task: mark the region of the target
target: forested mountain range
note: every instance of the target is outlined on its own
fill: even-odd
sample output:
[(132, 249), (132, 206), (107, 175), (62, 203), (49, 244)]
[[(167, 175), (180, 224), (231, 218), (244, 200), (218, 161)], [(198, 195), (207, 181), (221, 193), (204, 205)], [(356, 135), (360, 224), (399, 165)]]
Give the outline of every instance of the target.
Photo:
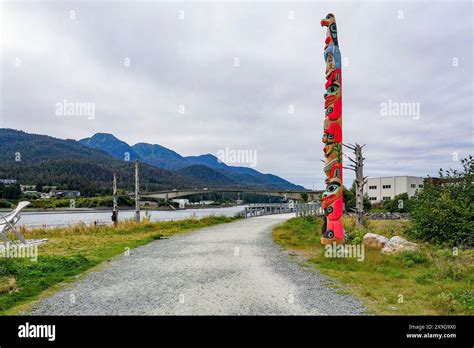
[[(38, 184), (56, 186), (62, 189), (76, 189), (81, 191), (85, 196), (110, 189), (113, 172), (118, 173), (119, 187), (131, 189), (134, 183), (134, 165), (133, 161), (120, 160), (103, 151), (86, 146), (75, 140), (64, 140), (42, 135), (32, 134), (10, 129), (0, 129), (0, 178), (9, 179), (16, 179), (22, 184)], [(182, 188), (201, 184), (186, 177), (142, 162), (140, 169), (142, 185), (142, 189), (156, 190), (174, 188)]]
[(43, 135), (33, 134), (11, 129), (0, 129), (0, 179), (16, 179), (22, 184), (57, 186), (62, 189), (78, 189), (84, 196), (110, 192), (113, 171), (117, 173), (119, 188), (132, 189), (134, 184), (134, 159), (140, 160), (141, 190), (148, 191), (170, 189), (208, 187), (230, 187), (276, 189), (302, 189), (302, 188), (276, 176), (269, 174), (263, 174), (250, 168), (226, 166), (211, 155), (191, 157), (183, 157), (173, 151), (159, 145), (141, 143), (131, 146), (110, 134), (99, 133), (90, 138), (78, 141), (69, 139), (65, 140)]
[[(133, 153), (139, 160), (157, 167), (173, 171), (187, 175), (194, 179), (198, 178), (209, 185), (217, 185), (216, 180), (227, 185), (231, 185), (259, 187), (270, 189), (303, 190), (303, 187), (292, 183), (273, 174), (263, 174), (254, 169), (248, 167), (234, 166), (230, 166), (220, 161), (214, 155), (208, 154), (196, 156), (190, 156), (184, 157), (172, 150), (157, 144), (139, 143), (131, 146), (122, 141), (111, 134), (102, 133), (98, 133), (89, 138), (78, 140), (83, 144), (102, 150), (117, 158), (122, 159), (126, 153)], [(204, 170), (202, 166), (209, 168)]]

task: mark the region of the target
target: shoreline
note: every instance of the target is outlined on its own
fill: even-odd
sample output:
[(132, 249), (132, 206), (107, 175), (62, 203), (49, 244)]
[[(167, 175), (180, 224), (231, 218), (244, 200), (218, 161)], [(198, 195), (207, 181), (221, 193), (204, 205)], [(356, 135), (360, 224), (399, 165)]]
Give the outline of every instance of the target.
[[(29, 209), (25, 209), (22, 211), (22, 215), (27, 215), (40, 213), (45, 214), (62, 214), (69, 213), (73, 214), (78, 213), (97, 213), (112, 212), (112, 207), (99, 207), (95, 208), (61, 208), (43, 209), (35, 208)], [(148, 212), (146, 211), (154, 212), (163, 211), (167, 212), (178, 211), (194, 210), (207, 209), (216, 209), (236, 207), (243, 207), (246, 205), (221, 205), (219, 206), (191, 206), (184, 208), (180, 208), (172, 209), (169, 207), (160, 207), (153, 209), (141, 208), (140, 211), (143, 212)], [(119, 207), (119, 212), (124, 212), (135, 211), (135, 209), (130, 207)], [(1, 208), (0, 213), (9, 213), (14, 209), (9, 209)]]

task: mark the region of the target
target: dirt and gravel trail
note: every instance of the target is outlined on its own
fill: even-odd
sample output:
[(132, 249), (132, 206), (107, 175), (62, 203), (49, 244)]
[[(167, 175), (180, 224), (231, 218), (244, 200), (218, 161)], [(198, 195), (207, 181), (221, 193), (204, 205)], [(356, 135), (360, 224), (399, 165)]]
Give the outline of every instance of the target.
[(124, 255), (114, 258), (78, 281), (39, 303), (31, 314), (41, 315), (340, 315), (363, 314), (366, 310), (360, 302), (349, 296), (338, 294), (327, 285), (327, 278), (312, 269), (307, 269), (291, 258), (288, 254), (272, 241), (272, 228), (295, 215), (286, 214), (252, 218), (215, 226), (153, 242), (130, 251), (130, 255)]

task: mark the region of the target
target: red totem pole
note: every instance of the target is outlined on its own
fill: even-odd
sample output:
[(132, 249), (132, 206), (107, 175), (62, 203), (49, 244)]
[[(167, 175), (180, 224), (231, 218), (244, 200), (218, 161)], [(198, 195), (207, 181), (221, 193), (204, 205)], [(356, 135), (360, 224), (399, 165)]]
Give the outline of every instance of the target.
[(327, 34), (325, 42), (324, 57), (326, 64), (326, 93), (324, 94), (325, 104), (324, 134), (323, 137), (325, 162), (324, 163), (324, 171), (326, 175), (326, 188), (322, 198), (322, 206), (325, 216), (322, 231), (321, 244), (331, 244), (333, 243), (342, 244), (344, 240), (344, 229), (341, 221), (343, 213), (343, 184), (342, 161), (342, 81), (341, 58), (338, 43), (336, 22), (333, 14), (328, 14), (321, 22), (321, 26), (327, 27)]

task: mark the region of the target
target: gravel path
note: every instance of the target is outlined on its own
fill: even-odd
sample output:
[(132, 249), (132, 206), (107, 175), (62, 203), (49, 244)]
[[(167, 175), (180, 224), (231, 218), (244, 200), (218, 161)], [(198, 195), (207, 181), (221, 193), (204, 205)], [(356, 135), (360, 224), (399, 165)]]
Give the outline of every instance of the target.
[(31, 314), (44, 315), (234, 315), (336, 315), (365, 313), (365, 309), (358, 301), (347, 295), (339, 295), (327, 285), (327, 279), (316, 271), (305, 268), (290, 258), (286, 252), (272, 242), (271, 233), (273, 227), (293, 215), (285, 214), (240, 220), (234, 223), (219, 225), (157, 241), (132, 250), (129, 256), (120, 256), (113, 259), (100, 269), (87, 275), (82, 279), (39, 303)]

